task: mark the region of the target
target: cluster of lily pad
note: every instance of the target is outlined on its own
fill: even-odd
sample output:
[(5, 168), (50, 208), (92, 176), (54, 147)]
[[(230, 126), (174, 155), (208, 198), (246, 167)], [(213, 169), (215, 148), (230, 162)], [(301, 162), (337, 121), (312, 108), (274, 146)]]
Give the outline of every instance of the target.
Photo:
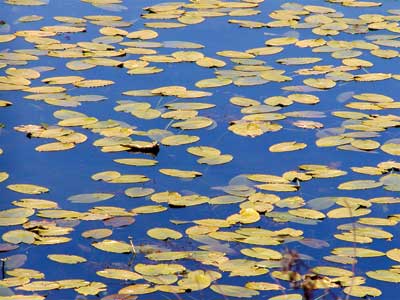
[[(219, 194), (211, 197), (209, 190), (201, 194), (159, 189), (154, 179), (144, 174), (123, 173), (119, 167), (128, 166), (133, 170), (156, 168), (160, 174), (187, 180), (208, 175), (201, 171), (172, 168), (160, 164), (156, 156), (159, 151), (170, 151), (172, 146), (186, 148), (186, 159), (210, 166), (223, 165), (246, 159), (222, 151), (214, 145), (204, 145), (201, 138), (216, 127), (216, 122), (207, 112), (219, 106), (199, 99), (219, 96), (219, 88), (233, 85), (243, 89), (224, 103), (240, 110), (241, 118), (220, 124), (239, 138), (256, 138), (265, 134), (278, 135), (286, 128), (316, 133), (315, 145), (320, 152), (329, 147), (370, 155), (376, 154), (400, 156), (400, 141), (390, 136), (400, 123), (396, 111), (400, 106), (395, 98), (373, 91), (337, 95), (339, 103), (354, 99), (330, 114), (341, 126), (322, 129), (326, 124), (319, 121), (327, 115), (317, 105), (330, 100), (321, 93), (351, 82), (358, 86), (386, 80), (400, 80), (400, 74), (385, 73), (367, 58), (398, 61), (400, 10), (392, 9), (385, 14), (363, 14), (350, 19), (334, 8), (339, 5), (360, 8), (381, 6), (379, 2), (351, 0), (329, 0), (330, 5), (305, 5), (297, 3), (283, 3), (278, 10), (268, 11), (270, 20), (248, 20), (241, 17), (256, 17), (263, 12), (259, 0), (236, 1), (238, 2), (201, 0), (189, 2), (167, 2), (144, 8), (142, 30), (118, 15), (54, 16), (58, 24), (0, 35), (0, 43), (6, 44), (22, 38), (31, 48), (0, 52), (0, 88), (12, 99), (13, 92), (25, 92), (24, 101), (61, 107), (53, 113), (55, 124), (21, 124), (13, 129), (32, 138), (44, 138), (47, 142), (34, 148), (40, 152), (66, 151), (99, 136), (92, 144), (108, 155), (119, 153), (114, 170), (100, 169), (90, 177), (94, 181), (135, 186), (124, 187), (125, 197), (144, 200), (146, 205), (133, 204), (129, 209), (97, 203), (122, 197), (113, 192), (73, 194), (66, 199), (72, 203), (94, 205), (85, 211), (62, 209), (57, 201), (38, 198), (21, 198), (10, 203), (15, 207), (0, 211), (0, 226), (4, 227), (0, 252), (20, 251), (22, 245), (42, 247), (72, 242), (71, 234), (76, 230), (90, 244), (92, 250), (110, 253), (116, 258), (129, 255), (133, 262), (122, 267), (116, 263), (93, 271), (96, 280), (89, 281), (84, 278), (49, 280), (44, 271), (22, 267), (27, 258), (26, 254), (10, 254), (2, 260), (5, 277), (0, 282), (0, 286), (17, 295), (0, 296), (1, 300), (43, 300), (47, 290), (57, 295), (67, 288), (85, 296), (103, 295), (103, 300), (116, 299), (132, 300), (140, 295), (158, 292), (180, 294), (208, 289), (226, 297), (249, 298), (265, 293), (269, 300), (304, 299), (299, 292), (291, 289), (293, 282), (309, 282), (317, 293), (329, 289), (355, 297), (380, 296), (383, 291), (371, 286), (375, 280), (400, 283), (400, 269), (397, 264), (384, 269), (362, 271), (355, 269), (359, 260), (386, 256), (386, 262), (400, 262), (400, 249), (388, 247), (385, 251), (365, 247), (377, 240), (391, 241), (396, 238), (395, 233), (381, 228), (393, 228), (400, 220), (400, 214), (393, 213), (378, 217), (370, 216), (384, 205), (399, 205), (400, 199), (393, 195), (365, 199), (358, 196), (358, 191), (373, 189), (395, 192), (400, 190), (400, 164), (392, 160), (379, 162), (376, 166), (351, 167), (352, 173), (324, 163), (290, 166), (283, 174), (255, 173), (246, 168), (226, 186), (213, 187)], [(101, 68), (134, 76), (150, 76), (164, 72), (163, 64), (177, 68), (184, 63), (193, 68), (213, 69), (215, 77), (201, 79), (193, 83), (199, 90), (176, 85), (121, 91), (125, 99), (115, 100), (114, 116), (131, 115), (131, 123), (114, 119), (101, 120), (73, 109), (94, 102), (111, 101), (109, 95), (85, 94), (73, 96), (72, 89), (84, 91), (88, 88), (108, 88), (119, 85), (105, 71), (99, 78), (83, 77), (86, 70)], [(253, 28), (307, 30), (316, 36), (311, 39), (300, 39), (300, 35), (275, 37), (260, 41), (259, 47), (242, 50), (221, 50), (209, 57), (202, 52), (208, 46), (191, 41), (162, 41), (163, 30), (197, 25), (212, 17), (228, 17), (227, 22), (249, 30)], [(339, 224), (332, 237), (348, 244), (330, 250), (320, 263), (303, 273), (282, 267), (288, 255), (282, 252), (284, 244), (293, 242), (315, 248), (329, 247), (329, 243), (316, 239), (303, 227), (297, 230), (296, 225), (314, 225), (346, 218), (350, 223)], [(200, 205), (233, 207), (234, 211), (224, 213), (218, 218), (200, 218), (188, 221), (170, 220), (171, 226), (148, 228), (146, 237), (113, 238), (116, 229), (128, 228), (148, 214), (159, 214), (179, 208), (184, 211)], [(309, 199), (301, 194), (302, 189), (331, 178), (341, 178), (335, 188), (351, 192), (350, 196), (332, 196)], [(51, 187), (11, 181), (8, 171), (0, 173), (0, 182), (5, 182), (7, 189), (20, 194), (35, 195), (51, 192)], [(49, 58), (65, 60), (65, 69), (78, 75), (46, 77), (42, 74), (56, 70), (53, 66), (29, 67), (31, 63)], [(295, 136), (289, 140), (266, 146), (271, 155), (305, 149), (308, 145)], [(51, 252), (47, 257), (52, 263), (81, 265), (90, 262), (84, 256)], [(122, 11), (129, 8), (120, 0), (84, 0), (96, 8)], [(273, 89), (273, 96), (254, 99), (247, 97), (248, 88), (261, 85)], [(46, 0), (4, 0), (5, 4), (27, 6), (46, 5)], [(287, 48), (310, 51), (306, 57), (281, 57)], [(16, 20), (33, 26), (43, 20), (43, 16), (29, 15)], [(227, 284), (227, 277), (249, 277), (253, 278), (241, 285)], [(185, 246), (190, 239), (189, 250), (177, 250), (166, 246), (170, 240)], [(76, 43), (61, 41), (62, 34), (71, 34), (83, 39)], [(162, 121), (165, 127), (148, 129), (146, 125), (153, 120)], [(83, 224), (102, 222), (102, 228), (83, 230)], [(101, 34), (90, 40), (85, 40), (85, 34), (95, 28)], [(16, 100), (0, 100), (0, 109), (8, 109)], [(350, 41), (339, 39), (340, 34), (354, 34), (358, 38)], [(280, 228), (274, 229), (265, 226), (269, 220)], [(125, 286), (116, 288), (114, 280), (118, 280)], [(325, 60), (334, 60), (335, 64), (320, 64)], [(313, 110), (292, 110), (304, 106)], [(382, 144), (381, 135), (390, 137)]]

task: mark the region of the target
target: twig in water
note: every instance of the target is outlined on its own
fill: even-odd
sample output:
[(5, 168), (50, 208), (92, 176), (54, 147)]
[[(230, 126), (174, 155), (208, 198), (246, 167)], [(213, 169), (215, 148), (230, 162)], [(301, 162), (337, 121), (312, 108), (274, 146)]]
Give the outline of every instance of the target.
[(1, 261), (2, 278), (3, 280), (5, 277), (5, 263), (7, 260), (7, 258), (2, 258)]
[(137, 254), (133, 241), (133, 237), (132, 236), (128, 236), (129, 241), (131, 246), (131, 258), (128, 264), (131, 267), (134, 260)]

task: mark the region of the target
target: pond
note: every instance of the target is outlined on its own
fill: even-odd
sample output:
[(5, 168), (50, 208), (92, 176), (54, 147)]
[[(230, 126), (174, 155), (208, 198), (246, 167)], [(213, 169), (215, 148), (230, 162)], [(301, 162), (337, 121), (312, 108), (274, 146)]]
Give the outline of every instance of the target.
[(400, 217), (400, 180), (399, 95), (400, 6), (398, 0), (372, 1), (361, 0), (235, 1), (202, 0), (181, 2), (104, 0), (4, 0), (1, 4), (0, 51), (0, 180), (1, 188), (0, 219), (2, 277), (0, 281), (0, 300), (52, 300), (91, 299), (114, 300), (151, 299), (256, 299), (287, 300), (380, 298), (397, 299), (397, 285), (400, 281), (400, 245), (398, 233)]

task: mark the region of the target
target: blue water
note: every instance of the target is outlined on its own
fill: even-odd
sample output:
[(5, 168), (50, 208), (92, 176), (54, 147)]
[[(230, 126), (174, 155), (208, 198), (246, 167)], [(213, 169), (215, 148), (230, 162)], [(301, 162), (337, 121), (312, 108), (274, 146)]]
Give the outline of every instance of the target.
[[(331, 58), (329, 53), (312, 53), (308, 47), (303, 49), (290, 45), (281, 53), (271, 56), (260, 56), (270, 66), (284, 70), (294, 80), (284, 83), (269, 83), (265, 85), (246, 87), (228, 86), (206, 89), (214, 94), (210, 97), (192, 100), (216, 104), (216, 108), (200, 111), (199, 115), (212, 118), (217, 126), (210, 130), (205, 129), (183, 132), (183, 134), (197, 135), (202, 139), (194, 145), (208, 145), (220, 149), (223, 154), (231, 154), (234, 158), (232, 162), (218, 166), (199, 165), (196, 158), (186, 152), (187, 146), (169, 147), (161, 146), (157, 158), (157, 167), (132, 167), (115, 163), (112, 159), (134, 157), (150, 158), (147, 154), (115, 153), (103, 153), (91, 144), (102, 136), (78, 127), (73, 129), (88, 136), (88, 141), (69, 151), (43, 153), (35, 151), (35, 147), (44, 143), (43, 139), (28, 139), (24, 134), (14, 131), (12, 127), (24, 124), (56, 124), (58, 120), (53, 117), (53, 112), (62, 108), (23, 98), (27, 93), (17, 91), (0, 92), (0, 99), (12, 101), (12, 106), (0, 109), (0, 121), (6, 126), (0, 130), (0, 143), (4, 153), (0, 157), (0, 170), (10, 173), (10, 178), (1, 183), (1, 209), (12, 208), (12, 201), (22, 198), (41, 198), (56, 201), (61, 208), (83, 212), (97, 205), (117, 206), (129, 209), (154, 203), (147, 198), (132, 199), (124, 195), (124, 190), (132, 186), (152, 187), (158, 192), (169, 190), (184, 194), (195, 193), (212, 197), (225, 194), (213, 187), (228, 185), (230, 180), (239, 174), (258, 173), (280, 175), (303, 164), (320, 164), (333, 165), (349, 173), (345, 176), (328, 179), (316, 179), (301, 183), (300, 191), (291, 193), (275, 193), (282, 197), (301, 196), (307, 201), (317, 197), (346, 196), (367, 199), (386, 196), (397, 196), (398, 192), (390, 192), (381, 188), (362, 191), (341, 191), (336, 188), (343, 181), (378, 178), (351, 172), (352, 166), (374, 166), (380, 162), (397, 158), (380, 150), (373, 152), (356, 152), (339, 150), (334, 147), (318, 148), (315, 144), (317, 130), (302, 130), (291, 125), (293, 118), (277, 121), (284, 129), (254, 138), (238, 136), (227, 130), (230, 121), (241, 119), (240, 108), (229, 103), (231, 97), (239, 95), (261, 101), (269, 96), (290, 94), (280, 89), (284, 86), (301, 85), (305, 77), (294, 74), (295, 70), (308, 66), (281, 66), (274, 61), (279, 58), (316, 55), (324, 59), (319, 64), (339, 65), (341, 61)], [(123, 68), (99, 67), (84, 71), (71, 71), (65, 67), (66, 59), (40, 56), (40, 60), (31, 62), (25, 67), (52, 66), (55, 70), (43, 73), (41, 77), (76, 75), (91, 79), (110, 79), (116, 82), (113, 86), (91, 89), (81, 89), (68, 85), (67, 93), (71, 95), (94, 94), (107, 96), (107, 101), (88, 103), (72, 109), (103, 120), (112, 119), (123, 121), (144, 130), (166, 127), (170, 121), (161, 118), (149, 121), (134, 118), (130, 114), (113, 111), (119, 100), (145, 101), (160, 107), (175, 99), (171, 97), (134, 98), (122, 95), (123, 90), (149, 89), (170, 85), (180, 85), (197, 90), (195, 82), (202, 79), (214, 77), (214, 70), (199, 67), (191, 63), (167, 64), (150, 64), (165, 68), (163, 72), (151, 75), (128, 76)], [(101, 221), (82, 221), (69, 236), (72, 242), (48, 246), (20, 245), (18, 249), (1, 254), (1, 258), (24, 253), (28, 258), (23, 267), (43, 271), (49, 281), (76, 278), (107, 283), (107, 292), (100, 295), (113, 294), (130, 283), (99, 277), (94, 273), (109, 266), (128, 268), (130, 255), (108, 253), (93, 248), (88, 240), (80, 236), (85, 230), (105, 227)], [(208, 56), (230, 61), (216, 55), (216, 51), (229, 50), (243, 51), (250, 48), (263, 47), (266, 39), (297, 34), (300, 40), (318, 37), (307, 29), (270, 28), (252, 29), (242, 28), (226, 21), (240, 17), (207, 18), (203, 23), (176, 29), (156, 29), (160, 36), (153, 41), (181, 40), (203, 44), (205, 48), (198, 50)], [(81, 1), (53, 1), (47, 5), (36, 7), (13, 6), (0, 3), (1, 17), (12, 32), (59, 24), (51, 17), (59, 15), (79, 17), (98, 14), (118, 15), (134, 23), (127, 31), (141, 30), (147, 21), (140, 18), (141, 8), (159, 3), (159, 1), (123, 1), (128, 10), (115, 12), (103, 10)], [(194, 224), (174, 225), (169, 220), (190, 221), (205, 218), (225, 218), (239, 210), (238, 205), (203, 205), (183, 208), (170, 208), (163, 213), (135, 215), (135, 223), (127, 227), (115, 228), (111, 239), (128, 242), (128, 236), (133, 236), (136, 245), (154, 244), (172, 250), (194, 251), (201, 244), (186, 237), (176, 241), (156, 241), (147, 236), (146, 231), (154, 227), (168, 227), (182, 232)], [(326, 219), (313, 226), (294, 223), (277, 223), (263, 216), (259, 222), (243, 227), (259, 227), (273, 230), (288, 227), (304, 230), (304, 237), (325, 240), (330, 246), (318, 250), (293, 241), (272, 248), (278, 250), (293, 249), (314, 259), (306, 262), (309, 266), (326, 265), (348, 268), (352, 266), (334, 264), (321, 260), (335, 247), (352, 247), (351, 243), (334, 239), (339, 224), (349, 223), (351, 219)], [(332, 90), (312, 92), (322, 100), (315, 106), (296, 104), (283, 108), (280, 112), (311, 110), (326, 113), (326, 118), (312, 120), (324, 123), (325, 128), (340, 127), (343, 119), (332, 117), (331, 112), (338, 110), (349, 110), (336, 97), (342, 93), (378, 93), (397, 98), (398, 80), (390, 79), (371, 83), (340, 82)], [(152, 179), (143, 184), (111, 184), (93, 181), (89, 176), (105, 170), (115, 170), (123, 174), (143, 174)], [(350, 18), (363, 14), (386, 14), (387, 9), (400, 8), (399, 1), (384, 1), (384, 6), (364, 9), (348, 8), (318, 0), (303, 0), (298, 3), (333, 7)], [(177, 295), (165, 293), (140, 295), (138, 299), (219, 299), (223, 296), (206, 289), (202, 291)], [(366, 271), (389, 268), (397, 263), (384, 257), (358, 259), (355, 275), (364, 276)], [(389, 60), (377, 58), (364, 49), (361, 58), (375, 63), (370, 72), (398, 73), (398, 58)], [(48, 194), (31, 197), (13, 192), (5, 188), (8, 184), (29, 183), (42, 185), (51, 189)], [(110, 200), (93, 204), (72, 203), (66, 199), (71, 195), (96, 192), (112, 193), (116, 196)], [(88, 41), (99, 36), (99, 27), (88, 23), (86, 33), (64, 34), (53, 37), (65, 43)], [(385, 252), (400, 245), (397, 233), (398, 226), (383, 228), (395, 235), (392, 241), (374, 239), (372, 244), (358, 245)], [(158, 168), (171, 168), (200, 171), (204, 176), (191, 180), (181, 180), (160, 174)], [(304, 150), (284, 153), (270, 153), (267, 148), (276, 143), (292, 140), (307, 143), (308, 147)], [(47, 259), (47, 255), (54, 253), (81, 255), (89, 261), (79, 265), (62, 265)], [(227, 271), (217, 283), (243, 286), (248, 281), (273, 281), (268, 274), (255, 277), (229, 277)], [(384, 293), (379, 299), (397, 299), (396, 285), (367, 278), (366, 285), (376, 287)], [(385, 205), (375, 204), (369, 217), (386, 217), (400, 212), (399, 204)], [(243, 19), (267, 22), (269, 13), (285, 2), (279, 1), (260, 3), (261, 14)], [(72, 289), (38, 292), (51, 300), (69, 300), (78, 297)], [(0, 44), (3, 50), (29, 49), (33, 46), (18, 38), (11, 42)], [(387, 140), (398, 137), (398, 128), (390, 128), (374, 139), (382, 144)], [(230, 259), (245, 258), (238, 250), (250, 246), (237, 243), (228, 243), (233, 252), (227, 255)], [(15, 22), (19, 17), (32, 14), (42, 15), (45, 19), (32, 23)], [(177, 261), (190, 269), (219, 269), (185, 260)], [(345, 40), (362, 39), (366, 36), (342, 33), (332, 39)], [(260, 296), (254, 298), (267, 299), (281, 292), (260, 291)], [(151, 263), (140, 252), (133, 263)], [(172, 53), (175, 49), (159, 48), (160, 55)], [(399, 114), (397, 109), (376, 112), (380, 114)], [(2, 233), (22, 226), (0, 227)], [(127, 55), (120, 60), (136, 59), (135, 55)], [(334, 294), (343, 296), (339, 289), (333, 289)], [(36, 79), (31, 86), (40, 85), (40, 79)], [(229, 63), (223, 69), (230, 69), (235, 64)], [(176, 134), (178, 129), (167, 128)], [(96, 295), (86, 299), (100, 299)], [(363, 74), (362, 69), (352, 74)], [(287, 211), (276, 207), (275, 211)]]

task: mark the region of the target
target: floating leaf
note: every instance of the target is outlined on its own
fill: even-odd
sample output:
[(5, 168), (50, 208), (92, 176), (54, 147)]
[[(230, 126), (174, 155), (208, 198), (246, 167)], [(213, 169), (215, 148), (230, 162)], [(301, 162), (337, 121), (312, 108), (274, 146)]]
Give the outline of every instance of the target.
[(19, 193), (32, 194), (40, 194), (48, 192), (49, 190), (48, 188), (41, 186), (29, 184), (14, 184), (12, 185), (8, 185), (7, 188), (11, 190)]
[(189, 290), (194, 291), (202, 290), (208, 287), (212, 282), (213, 278), (209, 275), (212, 271), (195, 270), (188, 273), (186, 278), (184, 278), (178, 282), (179, 286)]
[(198, 146), (194, 147), (191, 147), (187, 148), (187, 152), (192, 153), (190, 154), (196, 155), (202, 157), (211, 157), (220, 155), (222, 153), (217, 149), (212, 147), (206, 146)]
[(347, 287), (344, 289), (344, 293), (351, 296), (363, 298), (364, 297), (370, 296), (375, 297), (379, 296), (383, 293), (378, 289), (373, 287), (364, 286), (360, 286), (354, 285), (356, 286), (351, 286)]
[(377, 270), (375, 271), (370, 271), (366, 272), (366, 275), (371, 278), (382, 281), (391, 282), (397, 283), (400, 282), (400, 274), (386, 270)]
[(338, 189), (347, 190), (356, 190), (369, 189), (378, 187), (382, 186), (382, 183), (371, 180), (353, 180), (355, 181), (351, 181), (345, 182), (343, 183), (338, 186)]
[(191, 130), (205, 128), (213, 124), (213, 120), (210, 119), (205, 117), (196, 117), (186, 120), (182, 121), (173, 123), (171, 127), (178, 128), (185, 130)]
[(169, 146), (175, 146), (193, 143), (198, 141), (201, 139), (200, 138), (196, 136), (182, 135), (173, 135), (163, 138), (161, 141), (162, 144)]
[(294, 151), (304, 149), (307, 145), (304, 143), (299, 143), (294, 141), (292, 142), (284, 142), (273, 145), (269, 147), (269, 151), (272, 152), (283, 152)]
[(0, 182), (2, 182), (8, 179), (9, 178), (9, 174), (5, 172), (0, 172)]
[(83, 232), (82, 231), (82, 236), (86, 238), (89, 238), (100, 239), (108, 237), (111, 235), (112, 235), (112, 230), (104, 228), (105, 229), (97, 229), (87, 230)]
[(71, 149), (75, 147), (75, 144), (73, 143), (53, 142), (55, 143), (50, 143), (39, 146), (35, 148), (36, 151), (41, 152), (60, 151), (62, 151)]
[(82, 257), (74, 255), (53, 254), (52, 254), (47, 255), (47, 257), (53, 261), (65, 264), (74, 264), (86, 262), (86, 259)]
[(400, 249), (394, 248), (396, 249), (392, 249), (386, 252), (386, 256), (395, 261), (396, 261), (400, 262)]
[(303, 296), (300, 294), (285, 294), (283, 295), (275, 296), (268, 299), (269, 300), (299, 300), (303, 299)]
[(128, 158), (126, 159), (114, 159), (115, 162), (126, 165), (135, 166), (152, 166), (157, 164), (157, 160), (138, 158)]
[(17, 288), (18, 290), (29, 291), (44, 291), (53, 290), (59, 288), (59, 284), (55, 282), (47, 281), (36, 281), (26, 284), (23, 285)]
[(304, 80), (303, 79), (303, 83), (311, 87), (319, 89), (328, 89), (333, 88), (336, 84), (334, 80), (322, 78), (317, 79), (309, 78)]
[(35, 233), (25, 230), (14, 230), (6, 232), (2, 235), (2, 239), (6, 242), (14, 244), (24, 243), (27, 244), (31, 244), (35, 241), (36, 235)]
[(83, 80), (74, 83), (75, 86), (83, 88), (89, 88), (102, 87), (114, 84), (114, 82), (110, 80)]
[(380, 147), (382, 151), (383, 151), (389, 154), (394, 155), (400, 155), (400, 144), (394, 143), (386, 143)]
[(117, 253), (128, 253), (132, 252), (132, 246), (124, 242), (112, 240), (107, 240), (107, 239), (100, 242), (96, 242), (92, 244), (95, 248), (108, 252)]
[(274, 290), (282, 290), (284, 289), (281, 285), (273, 283), (263, 282), (249, 282), (244, 286), (247, 288), (255, 290), (263, 290), (261, 291), (267, 290), (265, 291)]
[(151, 188), (144, 188), (138, 187), (135, 187), (125, 190), (125, 194), (129, 197), (135, 198), (144, 197), (149, 195), (155, 192), (155, 190)]
[(182, 178), (196, 178), (194, 177), (202, 176), (202, 173), (197, 171), (189, 171), (174, 169), (159, 169), (159, 172), (165, 175)]
[(224, 154), (226, 155), (207, 156), (199, 159), (196, 161), (201, 164), (214, 165), (218, 165), (227, 163), (233, 160), (233, 156), (232, 156), (228, 154)]
[(102, 292), (106, 291), (106, 285), (100, 282), (92, 282), (88, 285), (83, 286), (73, 289), (80, 294), (87, 296), (88, 295), (96, 295)]
[(143, 275), (153, 276), (158, 275), (166, 275), (178, 273), (185, 271), (185, 267), (179, 264), (153, 264), (151, 265), (138, 263), (140, 264), (136, 264), (134, 268), (136, 272), (137, 272)]
[(289, 58), (279, 59), (275, 62), (277, 62), (281, 64), (288, 65), (297, 65), (310, 64), (318, 62), (322, 60), (321, 58), (315, 57), (292, 57), (294, 58)]
[(296, 209), (287, 211), (290, 212), (288, 213), (295, 216), (304, 218), (309, 219), (324, 219), (325, 217), (326, 216), (322, 213), (316, 210), (301, 208)]
[(345, 269), (335, 267), (321, 266), (317, 266), (319, 267), (314, 267), (312, 270), (313, 273), (329, 276), (341, 276), (350, 277), (354, 275), (353, 272)]
[(332, 250), (332, 253), (336, 255), (342, 256), (355, 257), (377, 257), (386, 255), (382, 252), (376, 250), (364, 248), (350, 247), (344, 247), (340, 248), (336, 248)]
[(118, 269), (113, 269), (109, 268), (99, 271), (97, 271), (96, 274), (102, 277), (114, 279), (123, 280), (133, 280), (133, 281), (137, 280), (142, 279), (142, 276), (137, 273), (128, 270)]
[(125, 287), (120, 290), (119, 289), (119, 294), (121, 294), (126, 295), (124, 294), (138, 295), (152, 293), (156, 291), (156, 288), (154, 287), (150, 287), (150, 284), (133, 284), (135, 285), (130, 285)]
[(233, 82), (232, 79), (226, 78), (213, 78), (209, 79), (204, 79), (197, 82), (195, 83), (196, 87), (201, 88), (208, 88), (219, 87), (231, 84)]
[(161, 240), (174, 239), (178, 239), (182, 238), (182, 234), (177, 231), (167, 228), (153, 228), (149, 230), (148, 229), (147, 233), (149, 236), (155, 239)]
[(230, 297), (247, 298), (251, 298), (251, 297), (259, 295), (259, 292), (244, 287), (238, 286), (228, 285), (214, 284), (210, 286), (211, 290), (219, 294)]
[(379, 148), (380, 144), (378, 142), (371, 140), (353, 140), (351, 143), (352, 146), (359, 149), (364, 150), (373, 150)]
[[(242, 249), (241, 252), (245, 255), (256, 258), (261, 259), (266, 259), (279, 260), (283, 257), (281, 253), (277, 251), (271, 249), (255, 247), (255, 248)], [(251, 287), (245, 286), (249, 288)]]

